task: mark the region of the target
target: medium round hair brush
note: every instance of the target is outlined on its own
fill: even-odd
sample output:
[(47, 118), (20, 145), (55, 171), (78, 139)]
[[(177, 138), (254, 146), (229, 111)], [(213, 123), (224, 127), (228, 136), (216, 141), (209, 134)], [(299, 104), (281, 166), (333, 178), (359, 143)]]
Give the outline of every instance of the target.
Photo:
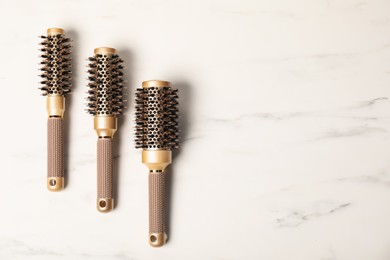
[(166, 176), (165, 169), (172, 161), (172, 150), (178, 148), (178, 101), (177, 89), (172, 89), (170, 82), (165, 81), (151, 80), (142, 83), (142, 88), (136, 89), (136, 148), (142, 148), (142, 161), (149, 169), (149, 242), (152, 247), (159, 247), (165, 244), (167, 239), (166, 230), (166, 200)]
[(40, 88), (43, 92), (43, 96), (46, 96), (48, 119), (47, 129), (48, 133), (48, 144), (47, 159), (48, 163), (47, 174), (47, 188), (51, 191), (61, 191), (64, 187), (64, 124), (63, 120), (65, 108), (65, 95), (70, 92), (71, 82), (70, 47), (69, 43), (70, 39), (65, 37), (63, 28), (48, 28), (46, 36), (39, 36), (44, 40), (41, 42), (42, 60), (40, 63), (42, 74), (39, 76), (43, 78), (40, 84), (44, 85)]
[(122, 64), (123, 60), (116, 54), (116, 50), (112, 48), (102, 47), (94, 50), (94, 56), (89, 58), (89, 74), (88, 107), (87, 112), (94, 116), (94, 128), (98, 134), (97, 149), (97, 209), (101, 212), (109, 212), (114, 208), (113, 183), (113, 165), (112, 161), (113, 157), (113, 137), (117, 127), (117, 118), (123, 111), (123, 81)]

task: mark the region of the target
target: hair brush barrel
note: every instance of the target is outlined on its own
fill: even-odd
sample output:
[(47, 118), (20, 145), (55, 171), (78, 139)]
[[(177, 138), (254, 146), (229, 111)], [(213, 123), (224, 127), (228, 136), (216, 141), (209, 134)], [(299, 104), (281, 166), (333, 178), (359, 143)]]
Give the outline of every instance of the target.
[(178, 97), (176, 89), (171, 88), (171, 83), (166, 81), (153, 80), (142, 82), (142, 88), (137, 89), (136, 96), (136, 126), (135, 139), (137, 148), (142, 148), (142, 161), (149, 169), (149, 244), (154, 247), (159, 247), (164, 245), (167, 241), (166, 226), (166, 176), (165, 169), (172, 161), (172, 150), (178, 148)]
[(93, 57), (89, 58), (90, 62), (88, 71), (89, 73), (88, 107), (87, 112), (94, 116), (94, 128), (98, 136), (97, 147), (97, 210), (104, 213), (114, 210), (113, 168), (113, 138), (117, 128), (117, 117), (122, 114), (123, 106), (123, 81), (122, 64), (123, 60), (117, 55), (115, 49), (106, 47), (96, 48)]
[(46, 106), (48, 114), (47, 133), (48, 137), (47, 152), (47, 188), (51, 191), (61, 191), (64, 187), (64, 124), (63, 120), (65, 108), (65, 97), (70, 91), (71, 84), (70, 45), (69, 43), (70, 39), (65, 37), (63, 28), (48, 28), (46, 36), (40, 36), (43, 40), (41, 43), (41, 55), (42, 61), (40, 62), (42, 74), (40, 74), (42, 87), (40, 88), (46, 98)]

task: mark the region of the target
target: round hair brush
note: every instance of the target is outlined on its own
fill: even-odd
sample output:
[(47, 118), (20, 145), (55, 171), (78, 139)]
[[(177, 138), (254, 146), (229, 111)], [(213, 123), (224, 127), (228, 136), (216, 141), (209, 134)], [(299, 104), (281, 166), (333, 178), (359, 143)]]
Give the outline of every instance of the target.
[(159, 247), (165, 244), (167, 239), (165, 218), (166, 216), (165, 196), (166, 192), (166, 176), (165, 169), (172, 161), (172, 150), (178, 148), (178, 101), (177, 89), (172, 89), (170, 82), (164, 81), (152, 80), (142, 82), (142, 88), (136, 89), (136, 130), (135, 134), (136, 140), (136, 148), (142, 148), (142, 161), (149, 169), (149, 244), (154, 247)]
[(42, 48), (40, 49), (42, 52), (41, 57), (44, 59), (40, 62), (42, 74), (39, 76), (43, 78), (40, 84), (44, 85), (40, 88), (43, 92), (43, 96), (46, 96), (46, 100), (48, 116), (48, 122), (47, 126), (48, 136), (48, 153), (47, 186), (48, 190), (53, 191), (61, 191), (64, 187), (64, 124), (63, 119), (65, 108), (65, 95), (70, 92), (71, 82), (70, 59), (70, 39), (65, 37), (63, 28), (48, 28), (46, 36), (39, 36), (44, 40), (41, 42)]
[(123, 81), (122, 64), (123, 60), (116, 54), (116, 50), (112, 48), (103, 47), (94, 49), (94, 56), (89, 58), (89, 75), (88, 106), (87, 112), (94, 116), (94, 128), (98, 135), (97, 148), (97, 209), (101, 212), (109, 212), (114, 208), (113, 183), (113, 165), (112, 161), (113, 157), (113, 137), (117, 127), (117, 118), (123, 111)]

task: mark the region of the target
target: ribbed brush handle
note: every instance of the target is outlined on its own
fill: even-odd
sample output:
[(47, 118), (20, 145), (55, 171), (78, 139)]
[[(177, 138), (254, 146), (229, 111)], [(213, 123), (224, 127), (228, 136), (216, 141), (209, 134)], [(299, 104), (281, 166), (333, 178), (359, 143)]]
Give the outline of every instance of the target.
[(99, 138), (97, 142), (97, 209), (102, 212), (108, 212), (112, 210), (114, 206), (113, 197), (113, 175), (112, 150), (113, 142), (112, 138)]
[(63, 189), (64, 185), (64, 136), (63, 132), (64, 128), (63, 118), (48, 118), (47, 130), (48, 142), (47, 146), (48, 150), (48, 156), (47, 160), (48, 165), (47, 172), (47, 186), (50, 191), (59, 191)]
[(162, 172), (150, 172), (149, 175), (149, 242), (151, 246), (157, 247), (162, 246), (166, 242), (165, 224), (166, 210), (165, 206), (166, 182), (166, 173)]

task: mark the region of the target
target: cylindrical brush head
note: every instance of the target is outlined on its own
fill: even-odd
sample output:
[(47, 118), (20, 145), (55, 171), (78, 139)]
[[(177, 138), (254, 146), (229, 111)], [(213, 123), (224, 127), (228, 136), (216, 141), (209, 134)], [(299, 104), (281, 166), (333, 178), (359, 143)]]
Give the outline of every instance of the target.
[(169, 82), (161, 81), (147, 81), (143, 83), (143, 88), (138, 88), (136, 91), (136, 130), (135, 134), (136, 140), (136, 148), (151, 149), (156, 149), (171, 150), (177, 148), (179, 144), (178, 115), (178, 90), (171, 87)]
[(109, 48), (96, 48), (94, 56), (89, 58), (89, 74), (88, 107), (87, 112), (95, 116), (116, 115), (114, 116), (120, 115), (123, 111), (123, 78), (122, 65), (123, 61), (116, 53), (115, 49)]
[(70, 50), (71, 46), (69, 43), (70, 39), (65, 37), (63, 30), (59, 28), (49, 28), (46, 36), (40, 36), (43, 40), (41, 43), (41, 56), (43, 59), (40, 64), (42, 65), (41, 69), (42, 73), (40, 76), (44, 79), (40, 82), (43, 86), (39, 89), (43, 90), (43, 95), (64, 95), (70, 92), (71, 82), (71, 65)]

